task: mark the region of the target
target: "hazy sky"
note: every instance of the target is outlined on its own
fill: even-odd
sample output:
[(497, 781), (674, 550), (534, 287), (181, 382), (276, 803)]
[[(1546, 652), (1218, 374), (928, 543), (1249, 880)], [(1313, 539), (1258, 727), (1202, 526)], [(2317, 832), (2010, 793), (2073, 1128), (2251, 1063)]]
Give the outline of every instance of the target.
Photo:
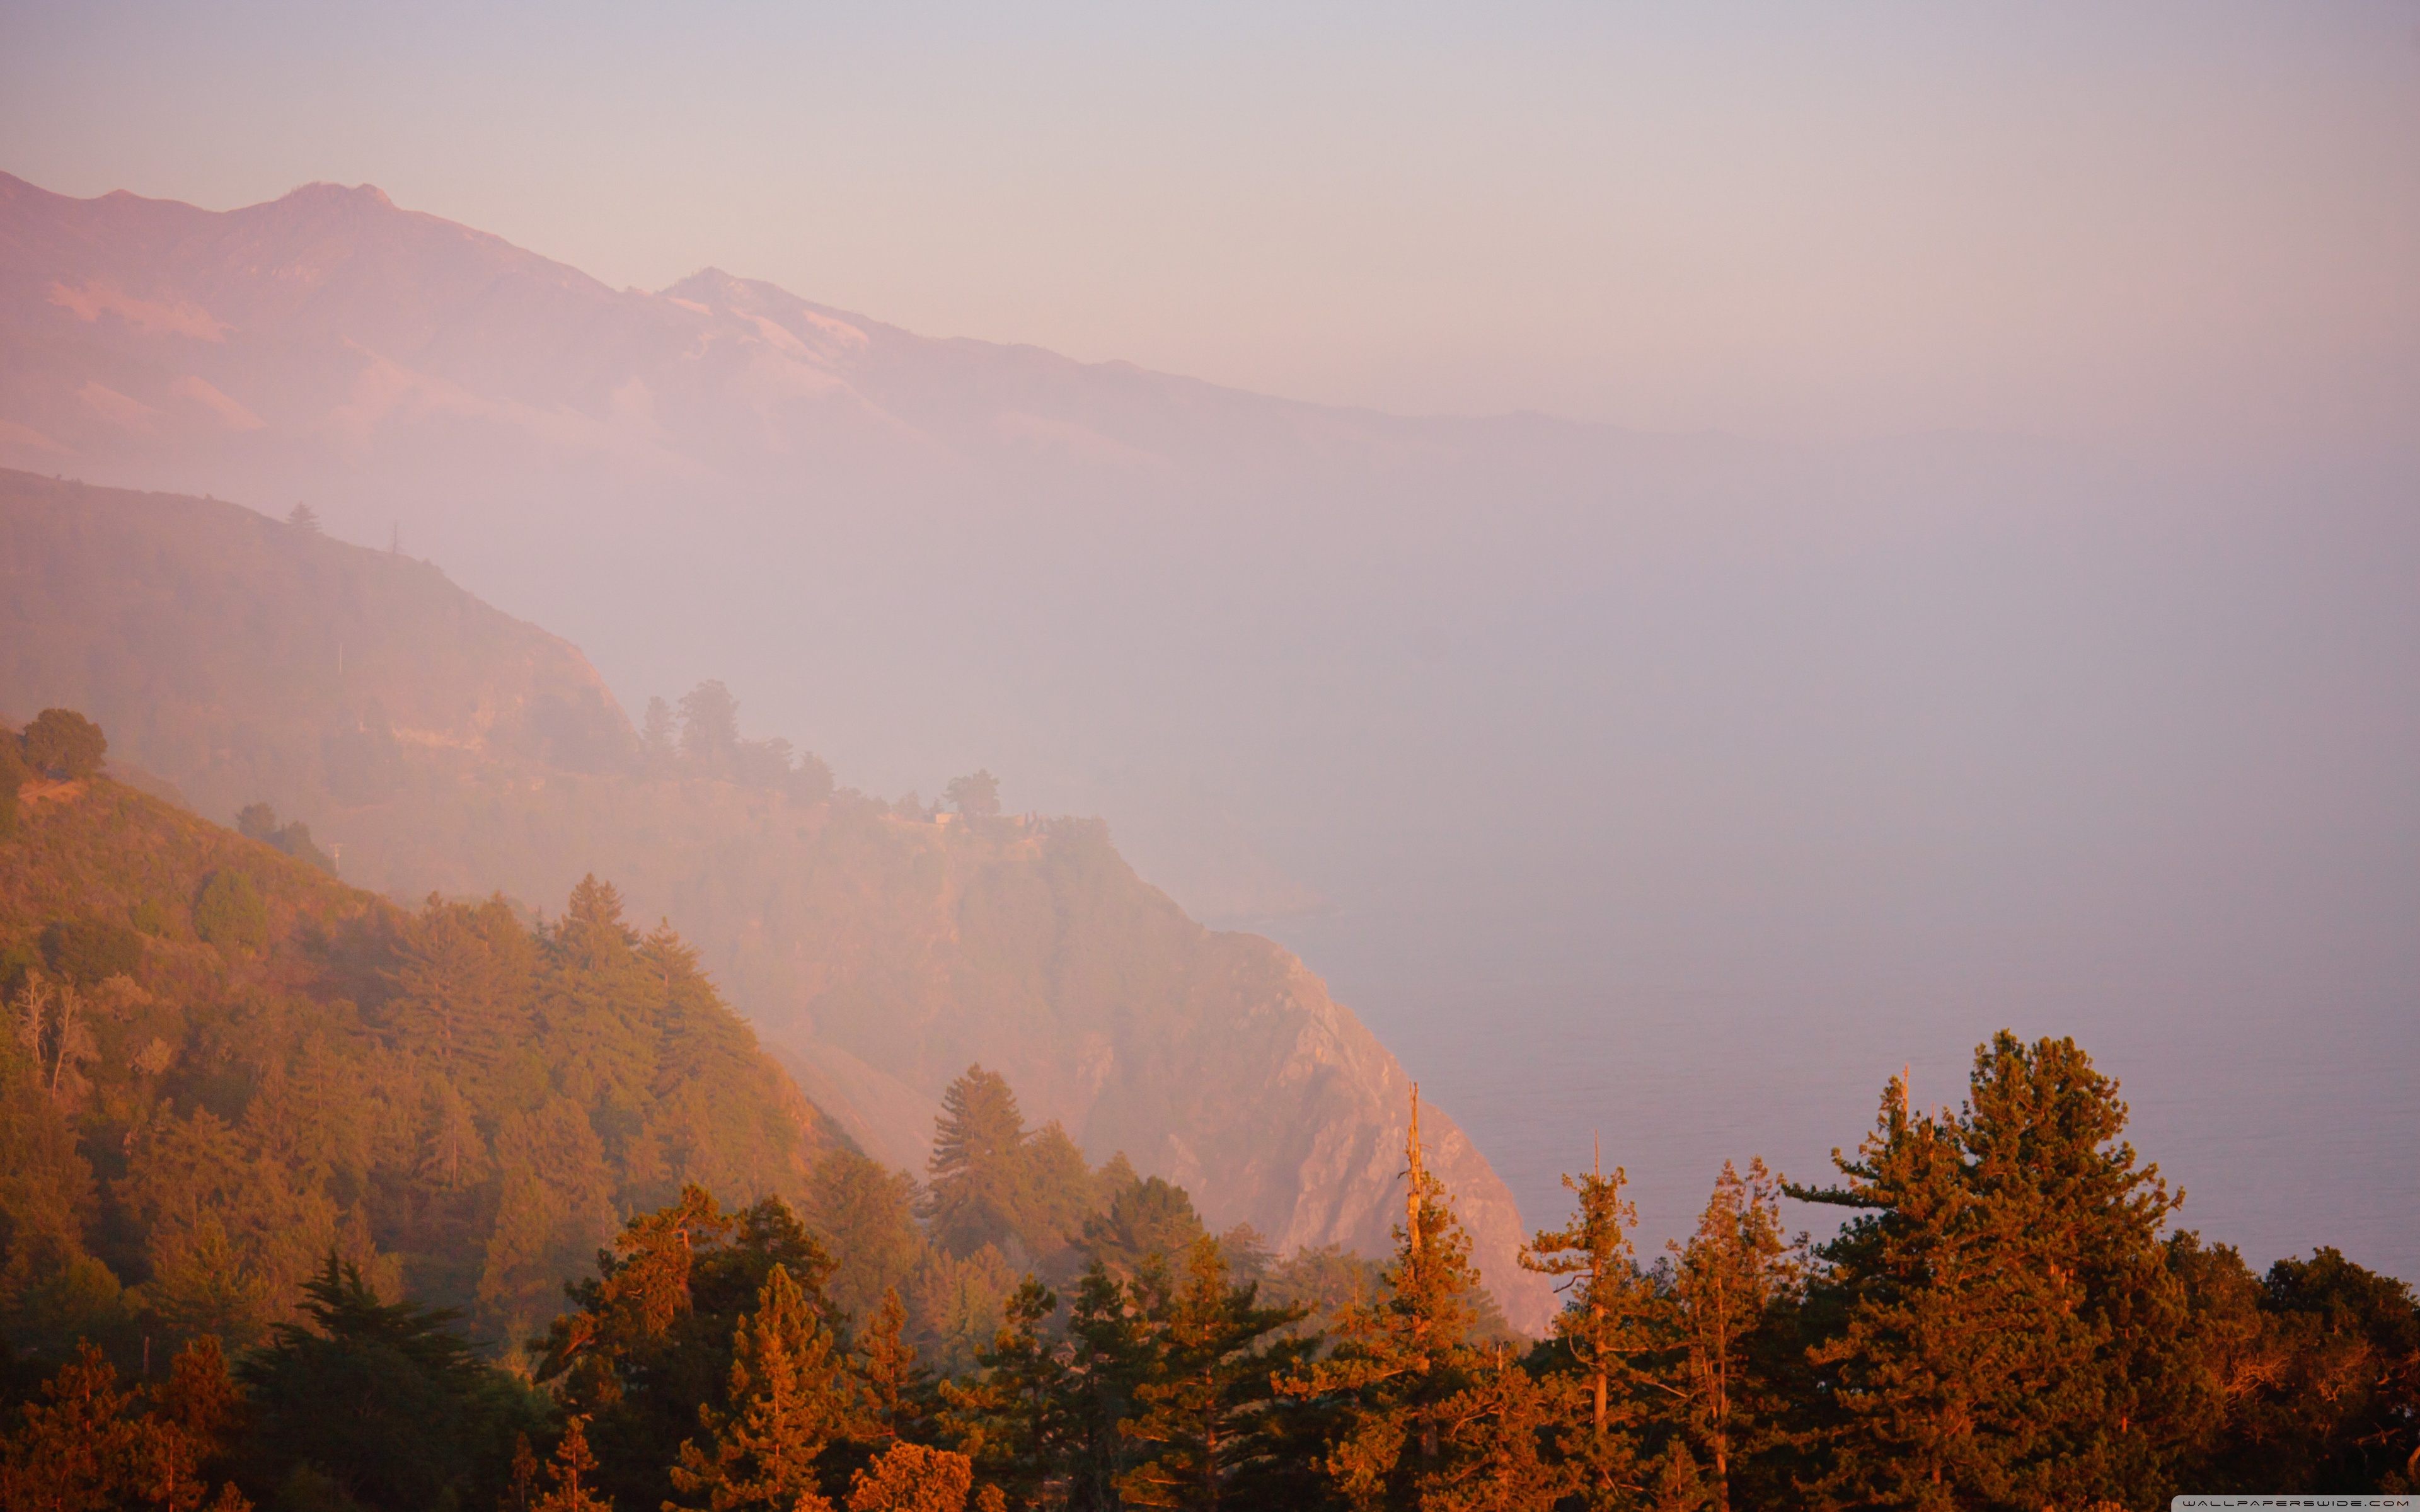
[(399, 203), (492, 230), (615, 283), (657, 287), (709, 263), (928, 332), (1032, 342), (1087, 359), (1121, 358), (1270, 393), (1410, 411), (1539, 410), (1637, 425), (1833, 436), (1940, 427), (2335, 443), (2389, 438), (2420, 398), (2420, 4), (1682, 8), (1663, 17), (1599, 6), (642, 7), (25, 4), (0, 3), (0, 166), (64, 193), (132, 191), (230, 208), (315, 179), (379, 183)]

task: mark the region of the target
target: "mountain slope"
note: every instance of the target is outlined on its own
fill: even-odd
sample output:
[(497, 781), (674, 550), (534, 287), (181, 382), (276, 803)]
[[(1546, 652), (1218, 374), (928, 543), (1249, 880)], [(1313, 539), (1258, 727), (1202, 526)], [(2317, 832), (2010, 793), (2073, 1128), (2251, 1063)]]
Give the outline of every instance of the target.
[[(678, 918), (732, 998), (855, 1138), (895, 1164), (921, 1169), (935, 1098), (972, 1060), (1006, 1073), (1035, 1119), (1061, 1119), (1096, 1162), (1125, 1149), (1141, 1169), (1179, 1180), (1215, 1225), (1251, 1221), (1283, 1247), (1334, 1242), (1381, 1253), (1397, 1211), (1408, 1083), (1400, 1065), (1295, 957), (1258, 936), (1207, 931), (1132, 873), (1096, 822), (990, 819), (944, 824), (857, 795), (651, 766), (575, 650), (474, 601), (424, 563), (344, 544), (226, 504), (135, 494), (0, 474), (0, 707), (78, 706), (110, 728), (116, 751), (177, 782), (207, 814), (265, 798), (339, 853), (347, 877), (403, 897), (502, 887), (525, 900), (555, 899), (591, 871), (627, 887), (634, 918)], [(1431, 1115), (1432, 1159), (1459, 1199), (1487, 1276), (1517, 1326), (1538, 1328), (1549, 1304), (1512, 1258), (1523, 1234), (1509, 1192), (1449, 1118)]]
[(560, 1286), (632, 1211), (657, 1206), (691, 1180), (737, 1196), (801, 1193), (812, 1157), (837, 1142), (666, 932), (644, 939), (621, 924), (610, 887), (584, 884), (555, 925), (531, 933), (504, 904), (430, 904), (411, 914), (308, 865), (104, 778), (30, 787), (16, 833), (0, 839), (0, 987), (21, 1029), (0, 1052), (0, 1320), (22, 1344), (59, 1349), (82, 1332), (111, 1340), (147, 1316), (172, 1333), (216, 1332), (239, 1349), (294, 1314), (302, 1282), (331, 1249), (426, 1301), (466, 1308), (491, 1338), (518, 1339), (555, 1312)]

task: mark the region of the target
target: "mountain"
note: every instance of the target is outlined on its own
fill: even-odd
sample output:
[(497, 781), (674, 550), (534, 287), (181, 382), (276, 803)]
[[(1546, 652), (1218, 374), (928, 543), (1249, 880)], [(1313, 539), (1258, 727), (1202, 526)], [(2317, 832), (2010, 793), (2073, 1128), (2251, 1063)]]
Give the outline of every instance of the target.
[(74, 200), (0, 174), (0, 320), (13, 356), (0, 372), (0, 462), (52, 471), (104, 461), (165, 477), (217, 471), (234, 487), (276, 496), (359, 471), (408, 491), (442, 479), (519, 477), (548, 468), (629, 470), (690, 483), (766, 475), (812, 457), (821, 475), (997, 479), (1033, 467), (1149, 475), (1208, 462), (1414, 459), (1423, 463), (1505, 428), (1505, 422), (1443, 425), (1273, 399), (1114, 363), (1084, 364), (1035, 347), (927, 337), (710, 269), (657, 292), (610, 288), (577, 270), (434, 216), (397, 208), (375, 187), (311, 184), (272, 202), (220, 214), (125, 193)]
[[(1380, 1254), (1397, 1214), (1409, 1085), (1402, 1066), (1296, 958), (1262, 937), (1206, 929), (1134, 874), (1097, 821), (934, 814), (831, 788), (816, 765), (749, 745), (685, 759), (647, 748), (576, 649), (480, 603), (422, 561), (348, 545), (223, 501), (135, 493), (0, 473), (0, 609), (9, 652), (0, 662), (0, 707), (84, 709), (111, 732), (112, 750), (174, 782), (205, 815), (263, 801), (305, 823), (349, 880), (401, 898), (504, 890), (533, 902), (562, 897), (587, 872), (616, 879), (635, 918), (677, 918), (725, 991), (852, 1139), (892, 1164), (921, 1170), (939, 1092), (972, 1061), (1006, 1074), (1035, 1121), (1059, 1119), (1095, 1163), (1124, 1150), (1140, 1170), (1180, 1182), (1214, 1226), (1250, 1221), (1282, 1249), (1332, 1242)], [(1511, 1194), (1451, 1119), (1432, 1109), (1423, 1131), (1510, 1319), (1534, 1331), (1551, 1312), (1551, 1297), (1512, 1261), (1524, 1233)]]

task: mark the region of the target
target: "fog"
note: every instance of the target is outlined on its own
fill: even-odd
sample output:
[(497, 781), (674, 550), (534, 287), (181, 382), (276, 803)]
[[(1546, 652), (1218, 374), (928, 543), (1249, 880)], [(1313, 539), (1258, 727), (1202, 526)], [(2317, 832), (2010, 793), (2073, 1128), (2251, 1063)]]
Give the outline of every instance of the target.
[(1973, 1046), (2004, 1026), (2075, 1036), (2126, 1083), (2137, 1146), (2192, 1196), (2181, 1217), (2257, 1262), (2332, 1242), (2365, 1264), (2420, 1275), (2420, 41), (2410, 8), (2050, 9), (2002, 25), (1914, 13), (1623, 27), (1537, 11), (1478, 37), (1449, 16), (1220, 24), (1077, 8), (1012, 36), (966, 19), (830, 25), (729, 12), (660, 37), (642, 19), (519, 10), (477, 60), (437, 56), (384, 22), (250, 8), (132, 29), (80, 11), (8, 16), (2, 106), (16, 187), (0, 464), (233, 499), (278, 515), (307, 500), (334, 534), (426, 557), (481, 597), (579, 644), (632, 713), (722, 679), (751, 736), (783, 735), (830, 760), (844, 785), (931, 795), (986, 766), (1013, 810), (1103, 814), (1123, 851), (1198, 918), (1298, 951), (1494, 1160), (1534, 1225), (1562, 1211), (1557, 1181), (1598, 1135), (1637, 1180), (1651, 1245), (1682, 1230), (1724, 1158), (1762, 1154), (1803, 1180), (1854, 1143), (1903, 1064), (1922, 1103), (1955, 1102)]
[(1355, 479), (1202, 478), (1057, 495), (665, 506), (618, 529), (537, 532), (552, 567), (519, 569), (472, 535), (431, 548), (476, 589), (580, 640), (631, 704), (719, 675), (741, 694), (743, 725), (819, 749), (847, 782), (895, 795), (986, 764), (1015, 809), (1103, 813), (1140, 870), (1213, 924), (1264, 932), (1298, 951), (1470, 1128), (1536, 1222), (1560, 1211), (1557, 1180), (1598, 1134), (1639, 1183), (1645, 1237), (1682, 1233), (1722, 1159), (1760, 1153), (1806, 1179), (1869, 1128), (1885, 1078), (1911, 1062), (1921, 1101), (1956, 1103), (1973, 1047), (1995, 1028), (2075, 1036), (2127, 1085), (2139, 1148), (2192, 1196), (2182, 1218), (2262, 1260), (2326, 1242), (2392, 1272), (2420, 1263), (2420, 1183), (2405, 1155), (2420, 1117), (2405, 1070), (2420, 1048), (2420, 671), (2419, 534), (2406, 469), (2190, 470), (2074, 446), (1950, 437), (1825, 449), (1600, 437), (1541, 466), (1540, 451)]

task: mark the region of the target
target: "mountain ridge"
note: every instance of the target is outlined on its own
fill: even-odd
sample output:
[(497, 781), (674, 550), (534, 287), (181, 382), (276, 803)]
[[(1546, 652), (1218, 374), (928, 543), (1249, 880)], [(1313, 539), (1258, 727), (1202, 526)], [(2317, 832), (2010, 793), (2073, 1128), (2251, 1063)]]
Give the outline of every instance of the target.
[[(894, 1164), (920, 1167), (934, 1098), (971, 1060), (1006, 1073), (1037, 1120), (1059, 1117), (1096, 1161), (1119, 1151), (1188, 1187), (1214, 1222), (1252, 1221), (1282, 1247), (1337, 1242), (1380, 1253), (1396, 1213), (1408, 1074), (1294, 956), (1265, 939), (1205, 929), (1126, 867), (1097, 821), (907, 817), (877, 800), (647, 766), (627, 717), (574, 647), (475, 600), (422, 562), (342, 543), (225, 502), (144, 495), (0, 473), (0, 569), (14, 656), (0, 663), (0, 705), (85, 708), (127, 757), (176, 782), (206, 814), (266, 799), (340, 852), (346, 875), (392, 895), (507, 893), (543, 900), (590, 871), (621, 881), (636, 918), (678, 918), (726, 992), (843, 1128)], [(1450, 1117), (1432, 1113), (1431, 1159), (1458, 1195), (1490, 1283), (1517, 1326), (1539, 1328), (1551, 1302), (1512, 1258), (1524, 1235), (1511, 1194)]]

